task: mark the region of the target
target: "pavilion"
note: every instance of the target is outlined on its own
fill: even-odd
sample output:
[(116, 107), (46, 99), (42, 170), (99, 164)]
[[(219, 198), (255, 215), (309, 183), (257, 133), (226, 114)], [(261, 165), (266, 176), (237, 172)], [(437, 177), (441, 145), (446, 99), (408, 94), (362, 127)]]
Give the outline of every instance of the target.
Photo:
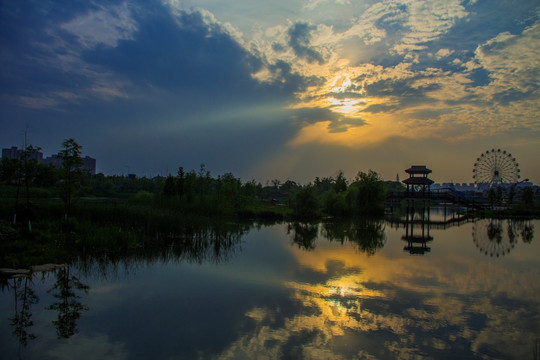
[(429, 198), (430, 192), (430, 186), (435, 182), (427, 177), (429, 173), (433, 172), (424, 165), (413, 165), (408, 169), (404, 171), (409, 174), (409, 178), (402, 181), (407, 187), (407, 194), (415, 197), (419, 196), (423, 197), (427, 195)]

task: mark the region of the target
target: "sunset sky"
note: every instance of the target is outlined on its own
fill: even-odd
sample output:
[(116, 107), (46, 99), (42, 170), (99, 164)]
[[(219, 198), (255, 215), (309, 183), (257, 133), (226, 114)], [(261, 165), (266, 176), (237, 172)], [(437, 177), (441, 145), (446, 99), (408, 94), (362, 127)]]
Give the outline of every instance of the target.
[(149, 176), (176, 173), (179, 166), (197, 170), (202, 163), (215, 176), (229, 171), (245, 180), (289, 179), (304, 183), (342, 171), (349, 180), (359, 171), (376, 170), (386, 179), (405, 178), (403, 170), (414, 164), (424, 164), (434, 171), (431, 177), (437, 182), (472, 182), (472, 168), (477, 157), (488, 149), (501, 148), (514, 154), (524, 177), (540, 183), (540, 3), (536, 0), (499, 1), (495, 0), (368, 1), (362, 0), (256, 0), (220, 1), (216, 0), (120, 1), (0, 1), (0, 147), (22, 146), (26, 128), (29, 143), (42, 147), (45, 156), (58, 152), (62, 140), (72, 137), (83, 146), (83, 154), (97, 158), (98, 171), (107, 174), (133, 173)]

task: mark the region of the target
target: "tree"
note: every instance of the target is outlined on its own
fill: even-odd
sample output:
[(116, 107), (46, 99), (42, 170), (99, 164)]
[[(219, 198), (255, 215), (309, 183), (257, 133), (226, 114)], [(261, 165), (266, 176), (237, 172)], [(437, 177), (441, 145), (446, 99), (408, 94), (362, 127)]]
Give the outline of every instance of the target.
[(495, 188), (490, 188), (488, 192), (487, 198), (488, 202), (492, 208), (496, 201), (496, 193), (494, 189)]
[(33, 157), (41, 148), (35, 148), (31, 145), (27, 145), (24, 149), (19, 159), (15, 159), (14, 165), (17, 172), (17, 187), (15, 205), (15, 211), (13, 219), (13, 223), (15, 224), (17, 220), (17, 214), (19, 210), (19, 199), (21, 183), (24, 179), (26, 204), (23, 210), (23, 216), (28, 222), (29, 230), (31, 230), (30, 217), (31, 219), (30, 193), (29, 189), (30, 187), (30, 183), (33, 179), (35, 175), (37, 165), (37, 161)]
[(176, 194), (176, 189), (175, 180), (173, 176), (169, 174), (165, 181), (165, 183), (163, 189), (163, 194), (167, 197), (171, 197)]
[(498, 186), (496, 192), (496, 201), (498, 205), (501, 205), (503, 200), (503, 191), (501, 186)]
[(338, 193), (343, 192), (347, 190), (347, 180), (345, 179), (343, 171), (339, 170), (338, 174), (335, 179), (334, 185), (334, 189), (336, 193)]
[(19, 164), (19, 159), (15, 159), (3, 157), (0, 163), (0, 180), (7, 184), (11, 184), (16, 183), (18, 178)]
[(310, 218), (315, 217), (319, 215), (320, 207), (319, 201), (315, 194), (313, 185), (307, 185), (297, 191), (293, 198), (293, 209), (296, 216), (302, 218)]
[(347, 196), (347, 200), (353, 213), (368, 214), (381, 214), (384, 210), (385, 190), (385, 186), (383, 181), (379, 174), (371, 170), (367, 173), (359, 172), (354, 183), (350, 187)]
[(58, 174), (56, 168), (51, 164), (46, 165), (44, 164), (38, 164), (37, 167), (34, 180), (35, 185), (40, 186), (47, 187), (51, 187), (55, 185), (58, 179)]
[(514, 198), (516, 194), (516, 190), (515, 192), (516, 185), (514, 183), (510, 188), (510, 189), (508, 193), (507, 203), (510, 205), (512, 205)]
[(523, 205), (530, 208), (534, 205), (534, 193), (533, 188), (529, 186), (523, 189), (521, 195), (521, 201)]
[(25, 183), (26, 201), (26, 216), (28, 221), (30, 221), (30, 190), (29, 192), (30, 183), (34, 178), (36, 173), (37, 167), (37, 162), (33, 156), (42, 148), (35, 148), (31, 145), (27, 145), (22, 154), (22, 165), (23, 175)]
[(180, 198), (182, 198), (184, 194), (185, 182), (185, 173), (183, 167), (179, 167), (177, 175), (176, 188), (177, 186), (177, 194), (178, 194)]
[(65, 218), (67, 218), (71, 208), (73, 199), (80, 188), (80, 180), (82, 176), (82, 169), (83, 161), (81, 157), (81, 152), (82, 148), (72, 137), (63, 141), (61, 150), (58, 154), (62, 161), (61, 175), (62, 185), (62, 190), (61, 195), (65, 205)]

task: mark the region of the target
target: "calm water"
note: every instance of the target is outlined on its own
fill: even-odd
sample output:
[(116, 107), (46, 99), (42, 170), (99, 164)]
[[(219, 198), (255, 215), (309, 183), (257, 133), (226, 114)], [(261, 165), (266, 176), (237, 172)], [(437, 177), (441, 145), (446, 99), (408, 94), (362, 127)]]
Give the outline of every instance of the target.
[(482, 220), (445, 228), (439, 224), (430, 228), (385, 222), (372, 223), (282, 224), (267, 226), (238, 228), (230, 233), (200, 233), (192, 239), (171, 240), (165, 248), (95, 259), (86, 258), (66, 268), (25, 279), (11, 279), (4, 283), (0, 298), (0, 359), (194, 359), (198, 358), (235, 359), (366, 359), (469, 358), (532, 359), (540, 332), (540, 221), (513, 222)]

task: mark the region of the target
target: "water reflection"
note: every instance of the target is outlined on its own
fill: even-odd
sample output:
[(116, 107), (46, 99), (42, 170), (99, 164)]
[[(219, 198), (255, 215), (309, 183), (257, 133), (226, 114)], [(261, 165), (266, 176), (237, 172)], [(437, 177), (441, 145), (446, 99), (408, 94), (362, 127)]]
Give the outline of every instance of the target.
[(298, 247), (308, 251), (315, 249), (315, 241), (318, 235), (319, 231), (319, 224), (315, 223), (301, 222), (295, 221), (287, 225), (287, 234), (292, 236), (292, 242), (298, 246)]
[[(295, 314), (269, 324), (268, 319), (279, 319), (280, 313), (267, 308), (253, 308), (250, 314), (258, 314), (257, 319), (262, 319), (256, 332), (248, 335), (241, 342), (262, 353), (268, 350), (258, 344), (272, 344), (272, 354), (287, 357), (291, 348), (295, 350), (294, 354), (302, 358), (463, 358), (467, 359), (496, 358), (520, 359), (531, 357), (536, 338), (540, 332), (540, 285), (537, 280), (540, 275), (540, 265), (536, 256), (531, 255), (530, 260), (514, 257), (512, 263), (482, 261), (471, 244), (470, 230), (474, 224), (463, 223), (448, 229), (450, 244), (439, 244), (453, 250), (449, 253), (437, 252), (422, 258), (400, 257), (382, 250), (377, 256), (363, 257), (352, 254), (347, 247), (332, 247), (319, 245), (317, 251), (304, 251), (296, 247), (292, 251), (299, 265), (316, 273), (310, 281), (292, 279), (286, 282), (292, 293), (291, 297), (302, 305)], [(511, 228), (489, 230), (493, 239), (514, 237), (515, 241), (534, 232), (532, 221), (506, 221), (502, 224), (510, 224)], [(427, 238), (427, 230), (414, 236)], [(280, 341), (269, 343), (270, 339), (280, 339)], [(258, 339), (255, 344), (248, 337)], [(521, 266), (527, 262), (527, 270)]]
[(296, 222), (292, 222), (287, 225), (287, 234), (291, 236), (292, 243), (297, 245), (301, 249), (311, 251), (315, 249), (317, 237), (321, 237), (331, 242), (338, 242), (341, 244), (350, 244), (359, 252), (365, 253), (368, 255), (374, 255), (378, 249), (383, 248), (385, 243), (385, 221), (381, 219), (358, 218), (353, 220), (339, 220), (321, 223)]
[(494, 257), (504, 256), (509, 253), (517, 245), (519, 238), (525, 243), (530, 243), (534, 236), (534, 227), (530, 220), (500, 219), (484, 219), (476, 222), (473, 226), (472, 236), (474, 243), (479, 250), (487, 256)]
[[(419, 213), (419, 221), (415, 221), (415, 211), (407, 211), (405, 222), (405, 235), (402, 236), (402, 240), (406, 241), (407, 245), (404, 247), (404, 251), (408, 251), (410, 254), (417, 255), (423, 255), (427, 252), (431, 252), (431, 248), (426, 245), (433, 240), (433, 236), (430, 235), (430, 231), (432, 224), (430, 220), (430, 209), (423, 208)], [(415, 227), (419, 228), (415, 233)]]
[(31, 332), (31, 327), (33, 326), (32, 313), (30, 310), (31, 305), (38, 303), (39, 299), (35, 293), (32, 286), (31, 279), (27, 277), (18, 277), (5, 282), (2, 289), (4, 292), (4, 286), (8, 291), (12, 289), (14, 298), (14, 312), (13, 317), (9, 318), (11, 325), (13, 328), (13, 333), (17, 339), (19, 344), (19, 352), (21, 346), (23, 347), (27, 346), (28, 342), (36, 338), (33, 332)]
[(91, 287), (82, 283), (77, 276), (72, 273), (69, 266), (64, 267), (56, 270), (56, 280), (53, 286), (48, 292), (52, 293), (56, 301), (45, 309), (50, 310), (57, 310), (57, 320), (51, 321), (55, 327), (58, 338), (69, 338), (78, 332), (77, 321), (81, 316), (82, 312), (89, 308), (80, 301), (81, 297), (79, 294), (83, 292), (87, 295)]
[(336, 241), (342, 244), (349, 242), (355, 249), (368, 255), (374, 255), (376, 251), (384, 247), (386, 238), (385, 233), (385, 223), (383, 219), (375, 219), (361, 218), (350, 221), (344, 221), (328, 222), (323, 224), (323, 229), (322, 233), (325, 239), (329, 241)]
[[(17, 299), (4, 319), (10, 319), (8, 336), (0, 336), (0, 358), (12, 358), (7, 339), (11, 331), (28, 353), (28, 358), (95, 358), (99, 352), (74, 356), (76, 350), (91, 345), (106, 357), (142, 359), (157, 355), (161, 358), (266, 359), (293, 358), (364, 358), (368, 359), (447, 358), (530, 358), (533, 341), (540, 333), (540, 264), (537, 257), (540, 246), (533, 238), (536, 221), (498, 220), (439, 226), (431, 217), (427, 222), (417, 213), (396, 230), (383, 220), (358, 219), (351, 221), (316, 223), (294, 222), (261, 227), (222, 222), (217, 228), (186, 227), (183, 231), (161, 233), (140, 247), (124, 253), (84, 255), (76, 262), (50, 273), (50, 278), (42, 278), (43, 291), (34, 291), (37, 277), (6, 280), (1, 296), (0, 309), (4, 299)], [(514, 251), (503, 260), (484, 257), (472, 244), (471, 230), (491, 242), (515, 243)], [(406, 236), (432, 240), (430, 246), (444, 251), (432, 251), (429, 256), (412, 257), (401, 249)], [(42, 347), (55, 350), (45, 356)]]
[[(4, 298), (12, 294), (14, 311), (8, 318), (13, 335), (18, 339), (18, 356), (21, 357), (21, 350), (29, 345), (30, 341), (36, 338), (33, 319), (33, 312), (41, 313), (45, 310), (55, 312), (54, 318), (50, 322), (56, 334), (57, 339), (69, 339), (80, 333), (79, 323), (86, 313), (91, 313), (91, 309), (86, 299), (91, 292), (91, 288), (83, 278), (98, 278), (104, 281), (117, 280), (122, 282), (126, 275), (134, 277), (141, 270), (148, 266), (171, 263), (208, 264), (216, 265), (228, 262), (241, 252), (242, 238), (253, 224), (244, 224), (229, 222), (215, 222), (210, 225), (206, 224), (186, 223), (176, 227), (175, 231), (161, 232), (150, 238), (138, 247), (127, 251), (107, 252), (84, 252), (75, 256), (69, 265), (51, 265), (37, 266), (35, 271), (25, 270), (12, 275), (4, 272), (0, 279), (1, 291)], [(44, 293), (46, 298), (45, 303), (40, 306), (40, 297), (36, 295), (35, 287), (49, 282), (50, 275), (54, 275), (54, 281)], [(2, 351), (0, 351), (0, 358), (3, 358)]]
[(254, 224), (218, 221), (208, 223), (184, 223), (177, 225), (174, 232), (159, 232), (136, 248), (131, 249), (126, 252), (87, 253), (80, 255), (74, 263), (83, 274), (109, 278), (117, 274), (120, 267), (126, 273), (136, 273), (138, 269), (156, 263), (193, 263), (202, 264), (207, 263), (218, 264), (228, 262), (241, 251), (242, 238)]

